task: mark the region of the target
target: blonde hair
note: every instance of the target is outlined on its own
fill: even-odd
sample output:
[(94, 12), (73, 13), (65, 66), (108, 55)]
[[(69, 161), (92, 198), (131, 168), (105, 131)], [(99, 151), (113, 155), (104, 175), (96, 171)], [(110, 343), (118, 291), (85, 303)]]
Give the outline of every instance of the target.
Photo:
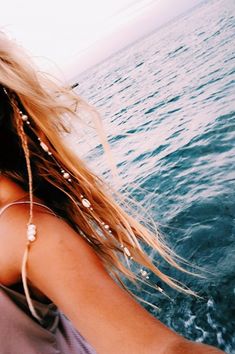
[[(83, 108), (95, 119), (99, 119), (99, 115), (94, 108), (70, 90), (59, 86), (45, 75), (36, 70), (23, 50), (15, 43), (7, 38), (4, 34), (0, 34), (0, 84), (8, 90), (16, 95), (22, 107), (29, 117), (34, 130), (38, 137), (43, 137), (58, 162), (73, 177), (73, 183), (69, 184), (63, 177), (54, 161), (44, 154), (34, 136), (24, 130), (16, 109), (12, 107), (11, 117), (6, 117), (20, 138), (18, 148), (23, 151), (27, 164), (27, 169), (17, 170), (9, 169), (2, 172), (19, 182), (25, 189), (30, 188), (30, 196), (33, 193), (33, 183), (37, 186), (34, 193), (45, 200), (54, 211), (65, 219), (73, 229), (91, 245), (102, 261), (109, 273), (129, 292), (122, 279), (122, 275), (135, 283), (137, 279), (147, 283), (159, 291), (159, 287), (144, 280), (132, 271), (120, 245), (128, 248), (134, 262), (147, 268), (168, 285), (180, 291), (190, 294), (194, 294), (194, 292), (165, 274), (157, 267), (144, 250), (144, 246), (149, 246), (168, 263), (179, 270), (191, 273), (179, 264), (185, 261), (173, 252), (163, 241), (159, 232), (155, 229), (146, 228), (140, 221), (136, 211), (130, 212), (128, 198), (124, 204), (124, 197), (112, 188), (103, 180), (92, 172), (81, 159), (64, 144), (61, 138), (61, 132), (68, 130), (64, 123), (64, 116), (74, 119), (77, 115), (73, 108), (73, 104)], [(91, 203), (93, 210), (88, 210), (79, 202), (82, 193)], [(109, 225), (112, 234), (100, 226), (100, 220)], [(27, 253), (24, 260), (25, 271), (23, 275), (24, 282), (26, 282), (26, 271)], [(42, 191), (45, 187), (50, 195), (50, 201)], [(32, 304), (27, 293), (27, 298), (33, 313)], [(63, 200), (63, 208), (60, 207)], [(43, 189), (39, 187), (42, 183)]]

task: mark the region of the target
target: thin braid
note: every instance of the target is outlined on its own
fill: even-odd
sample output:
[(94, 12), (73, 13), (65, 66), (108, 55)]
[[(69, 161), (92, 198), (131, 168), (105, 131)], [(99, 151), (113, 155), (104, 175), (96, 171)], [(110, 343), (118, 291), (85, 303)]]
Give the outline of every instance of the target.
[[(30, 159), (30, 152), (28, 146), (28, 142), (27, 137), (25, 133), (22, 119), (20, 115), (19, 109), (16, 109), (16, 120), (17, 130), (22, 143), (22, 147), (23, 149), (26, 162), (28, 176), (29, 188), (30, 210), (29, 215), (29, 219), (27, 223), (27, 227), (32, 226), (33, 216), (33, 182), (31, 166)], [(21, 270), (22, 282), (28, 305), (31, 312), (34, 317), (40, 322), (43, 321), (37, 313), (33, 305), (27, 283), (27, 264), (30, 247), (31, 242), (27, 239), (26, 247), (24, 252), (22, 261)], [(18, 108), (17, 104), (15, 102), (15, 107)]]
[(27, 224), (28, 226), (31, 222), (32, 224), (33, 216), (33, 182), (31, 166), (30, 159), (30, 153), (29, 151), (27, 137), (24, 131), (24, 127), (23, 122), (17, 110), (17, 117), (16, 121), (18, 133), (20, 137), (21, 140), (24, 153), (26, 162), (28, 176), (29, 188), (30, 209), (30, 214), (29, 219)]

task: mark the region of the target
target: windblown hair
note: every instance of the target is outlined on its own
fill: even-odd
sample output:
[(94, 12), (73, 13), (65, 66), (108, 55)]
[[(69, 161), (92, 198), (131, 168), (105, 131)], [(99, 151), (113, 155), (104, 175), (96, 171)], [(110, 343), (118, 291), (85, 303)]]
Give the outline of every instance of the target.
[[(0, 106), (2, 114), (0, 122), (0, 169), (4, 175), (18, 183), (25, 191), (29, 191), (29, 167), (32, 174), (33, 193), (42, 200), (61, 217), (82, 237), (86, 240), (100, 258), (108, 271), (122, 286), (126, 287), (121, 278), (124, 276), (135, 283), (138, 276), (131, 269), (126, 261), (121, 244), (128, 248), (133, 258), (133, 262), (149, 269), (159, 278), (173, 288), (192, 294), (192, 291), (175, 280), (160, 271), (145, 251), (143, 245), (150, 247), (172, 266), (182, 271), (187, 271), (181, 265), (182, 258), (176, 256), (162, 240), (159, 231), (155, 232), (147, 228), (139, 221), (135, 210), (132, 214), (124, 206), (122, 196), (88, 168), (83, 160), (67, 146), (61, 137), (61, 133), (68, 132), (64, 118), (77, 119), (77, 114), (74, 109), (74, 104), (86, 111), (95, 120), (99, 119), (99, 115), (95, 108), (69, 89), (59, 86), (49, 77), (37, 70), (23, 50), (14, 42), (8, 39), (4, 34), (0, 34)], [(18, 112), (4, 93), (3, 88), (14, 94), (20, 107), (29, 116), (33, 131), (28, 127), (22, 128), (17, 117)], [(41, 137), (49, 147), (55, 158), (64, 169), (70, 173), (73, 183), (68, 183), (63, 177), (54, 160), (42, 151), (36, 137)], [(93, 212), (86, 208), (80, 203), (82, 194), (91, 202)], [(112, 233), (101, 227), (100, 220), (109, 225)]]

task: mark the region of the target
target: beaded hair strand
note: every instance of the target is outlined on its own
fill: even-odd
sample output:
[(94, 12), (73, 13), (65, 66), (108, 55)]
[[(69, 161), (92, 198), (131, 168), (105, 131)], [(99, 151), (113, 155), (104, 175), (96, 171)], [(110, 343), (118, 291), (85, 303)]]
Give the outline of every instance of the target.
[[(29, 217), (27, 224), (27, 238), (26, 247), (23, 255), (21, 267), (21, 272), (22, 282), (28, 306), (32, 315), (40, 322), (42, 321), (38, 315), (33, 305), (27, 283), (27, 264), (31, 243), (35, 241), (37, 233), (36, 226), (33, 222), (33, 178), (30, 160), (30, 151), (28, 145), (28, 139), (24, 129), (24, 124), (27, 124), (34, 133), (36, 134), (30, 123), (28, 115), (20, 109), (17, 97), (13, 94), (9, 92), (5, 87), (3, 89), (9, 100), (13, 109), (14, 114), (16, 118), (16, 129), (21, 141), (25, 159), (26, 163), (28, 179), (30, 204)], [(43, 151), (51, 157), (58, 167), (64, 179), (69, 183), (73, 182), (72, 181), (70, 174), (62, 168), (51, 152), (48, 147), (41, 139), (42, 138), (37, 137), (39, 144)], [(82, 205), (87, 209), (89, 209), (92, 213), (93, 209), (89, 200), (85, 196), (81, 194), (80, 196)], [(129, 249), (121, 243), (120, 245), (121, 249), (127, 260), (129, 259), (132, 260), (133, 258), (131, 254)], [(99, 218), (95, 217), (100, 224), (103, 229), (110, 234), (112, 234), (112, 231), (109, 226)], [(148, 280), (148, 274), (143, 273), (142, 276)], [(160, 291), (162, 289), (159, 287)]]
[(25, 249), (22, 260), (21, 269), (22, 282), (26, 298), (30, 311), (35, 318), (41, 323), (41, 319), (36, 312), (31, 299), (27, 283), (27, 264), (29, 252), (31, 244), (36, 238), (36, 226), (33, 222), (33, 182), (31, 166), (30, 159), (30, 152), (28, 146), (28, 140), (24, 130), (24, 126), (21, 115), (16, 102), (13, 100), (13, 105), (15, 109), (16, 119), (16, 123), (17, 131), (21, 140), (23, 150), (26, 162), (27, 172), (28, 176), (29, 194), (30, 207), (29, 214), (29, 218), (27, 224), (27, 240)]

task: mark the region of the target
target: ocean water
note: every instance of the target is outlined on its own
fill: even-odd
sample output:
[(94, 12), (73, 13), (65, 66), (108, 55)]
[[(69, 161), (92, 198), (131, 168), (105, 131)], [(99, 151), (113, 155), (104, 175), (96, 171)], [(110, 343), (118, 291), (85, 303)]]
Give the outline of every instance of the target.
[[(169, 292), (171, 300), (160, 294), (144, 295), (146, 299), (158, 306), (159, 310), (149, 310), (166, 325), (190, 339), (214, 345), (230, 353), (235, 353), (235, 203), (235, 0), (212, 0), (203, 2), (197, 8), (126, 48), (98, 65), (81, 74), (75, 79), (79, 81), (77, 92), (96, 107), (103, 117), (103, 121), (119, 172), (123, 178), (125, 187), (129, 185), (133, 198), (144, 203), (145, 207), (151, 214), (173, 249), (193, 263), (207, 270), (206, 279), (187, 276), (172, 269), (163, 264), (162, 269), (200, 293), (203, 299), (192, 297), (170, 290), (164, 284), (160, 285)], [(99, 141), (90, 134), (79, 148), (97, 173), (107, 178), (107, 162), (103, 155)]]

